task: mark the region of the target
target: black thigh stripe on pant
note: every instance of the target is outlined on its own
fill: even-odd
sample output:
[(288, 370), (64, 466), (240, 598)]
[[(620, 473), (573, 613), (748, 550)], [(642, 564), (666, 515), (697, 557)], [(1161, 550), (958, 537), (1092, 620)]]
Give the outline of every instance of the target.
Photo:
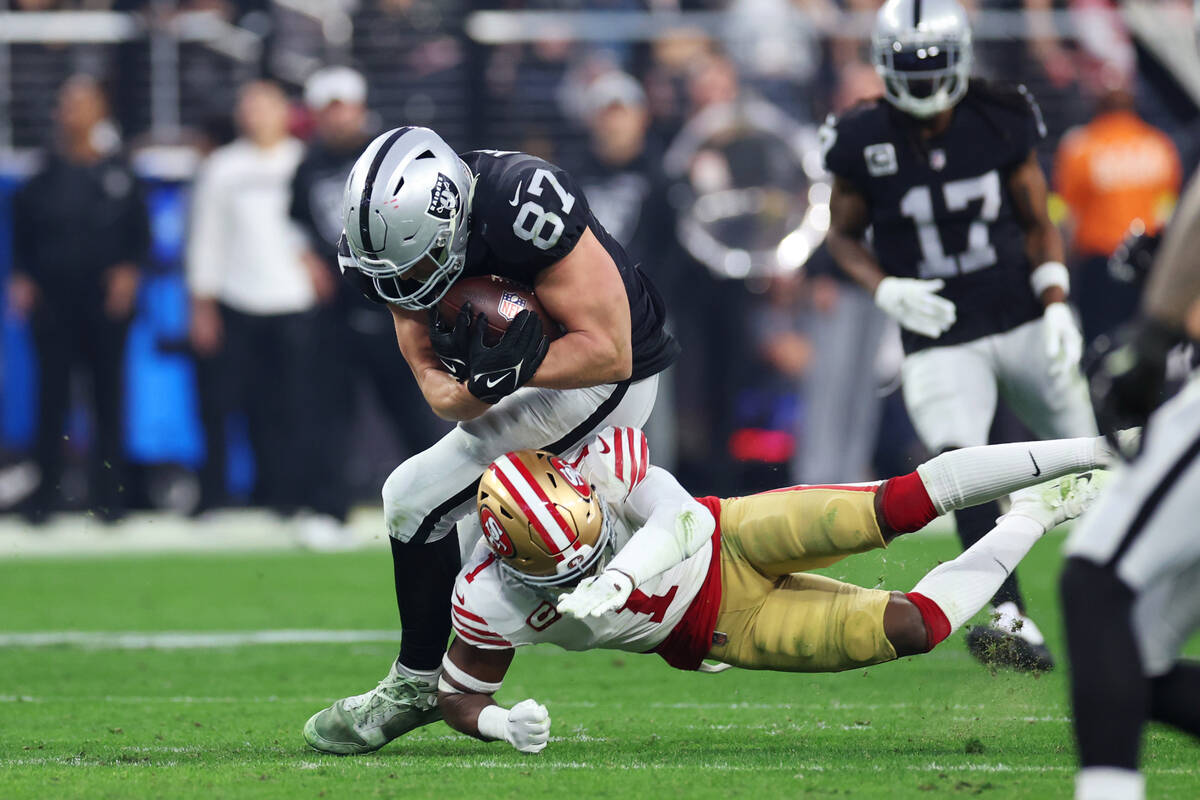
[[(560, 439), (541, 448), (556, 453), (560, 453), (575, 446), (606, 417), (618, 406), (628, 392), (630, 382), (626, 381), (616, 385), (614, 391), (581, 423)], [(479, 483), (477, 476), (470, 484), (436, 507), (423, 519), (410, 541), (415, 544), (425, 544), (437, 524), (441, 519), (475, 494)]]
[(1141, 506), (1112, 556), (1107, 562), (1107, 566), (1114, 567), (1131, 546), (1136, 538), (1156, 511), (1164, 498), (1182, 474), (1187, 469), (1200, 453), (1200, 437), (1198, 437), (1171, 467), (1159, 482)]

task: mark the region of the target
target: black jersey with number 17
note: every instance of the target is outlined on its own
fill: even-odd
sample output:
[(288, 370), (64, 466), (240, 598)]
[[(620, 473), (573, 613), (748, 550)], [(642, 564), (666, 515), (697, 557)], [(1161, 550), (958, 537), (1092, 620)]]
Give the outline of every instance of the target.
[(1039, 316), (1042, 310), (1029, 285), (1030, 264), (1007, 181), (1013, 170), (1026, 160), (1044, 132), (1040, 112), (1024, 86), (1009, 90), (973, 80), (964, 98), (955, 108), (949, 127), (936, 137), (921, 139), (917, 121), (881, 100), (861, 104), (821, 129), (827, 170), (853, 184), (869, 202), (873, 249), (884, 272), (892, 276), (945, 280), (941, 295), (957, 304), (957, 322), (937, 340), (903, 330), (905, 352), (969, 341), (1011, 329)]

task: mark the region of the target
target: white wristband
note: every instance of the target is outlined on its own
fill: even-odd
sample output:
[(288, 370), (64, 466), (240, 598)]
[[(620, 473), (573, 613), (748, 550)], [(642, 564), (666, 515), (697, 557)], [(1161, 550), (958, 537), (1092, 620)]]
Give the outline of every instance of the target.
[(498, 705), (493, 704), (484, 707), (479, 713), (477, 721), (477, 728), (480, 736), (490, 740), (506, 740), (508, 731), (508, 709)]
[(1067, 267), (1060, 262), (1045, 262), (1032, 271), (1030, 275), (1030, 284), (1035, 296), (1039, 299), (1045, 290), (1052, 287), (1061, 287), (1064, 293), (1069, 293), (1070, 285), (1070, 276)]

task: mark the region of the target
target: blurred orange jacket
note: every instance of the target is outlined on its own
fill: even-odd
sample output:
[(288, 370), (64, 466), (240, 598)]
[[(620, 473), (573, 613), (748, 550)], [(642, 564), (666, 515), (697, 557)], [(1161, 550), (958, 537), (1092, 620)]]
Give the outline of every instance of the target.
[(1134, 219), (1141, 219), (1149, 232), (1157, 231), (1169, 215), (1180, 189), (1181, 167), (1177, 151), (1168, 137), (1130, 111), (1114, 111), (1099, 115), (1086, 125), (1068, 132), (1063, 138), (1056, 154), (1054, 176), (1055, 188), (1069, 207), (1074, 224), (1073, 248), (1078, 255), (1110, 255), (1123, 239)]

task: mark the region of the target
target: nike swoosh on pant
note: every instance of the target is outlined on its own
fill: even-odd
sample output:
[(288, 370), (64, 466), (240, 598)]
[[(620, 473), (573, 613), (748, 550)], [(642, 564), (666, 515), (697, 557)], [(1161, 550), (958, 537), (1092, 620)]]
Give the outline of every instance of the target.
[(1033, 477), (1041, 476), (1041, 470), (1034, 457), (1031, 451), (1029, 454), (1035, 470)]

